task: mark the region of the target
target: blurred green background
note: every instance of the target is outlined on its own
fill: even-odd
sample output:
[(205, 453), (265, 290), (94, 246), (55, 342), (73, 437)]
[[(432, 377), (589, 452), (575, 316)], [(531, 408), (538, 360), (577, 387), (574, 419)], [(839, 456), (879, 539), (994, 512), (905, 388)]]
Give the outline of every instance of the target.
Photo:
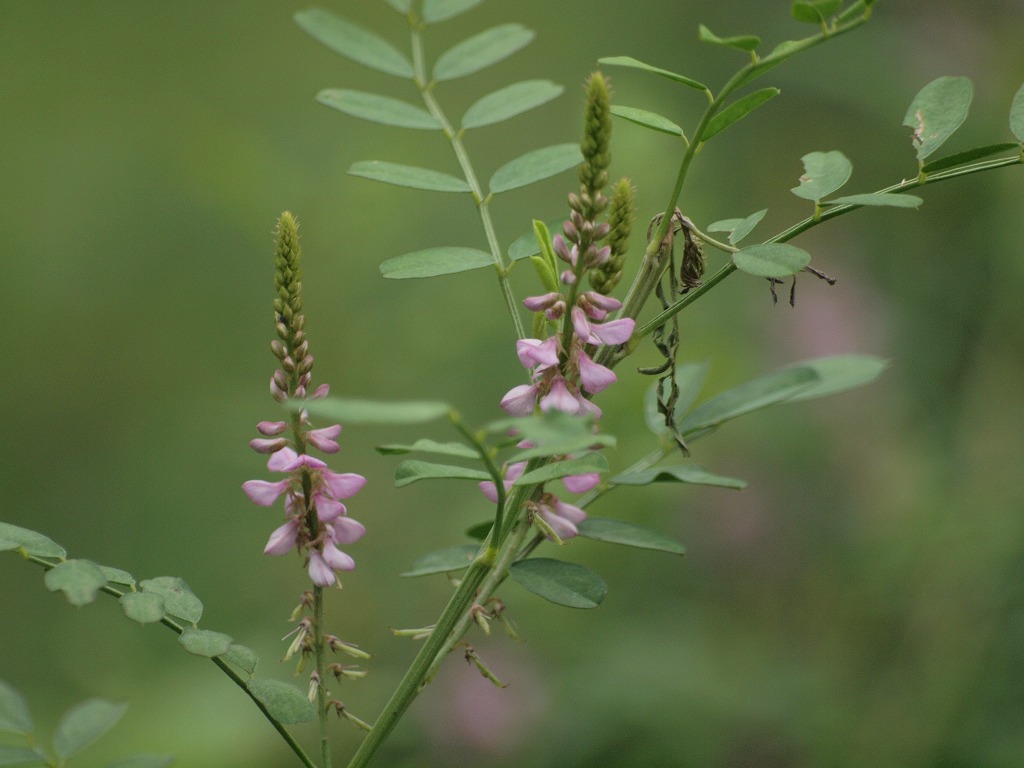
[[(616, 492), (590, 510), (667, 531), (689, 546), (686, 559), (576, 540), (562, 554), (600, 571), (611, 590), (599, 611), (558, 609), (510, 585), (501, 592), (524, 640), (471, 638), (507, 689), (499, 691), (454, 657), (394, 735), (381, 766), (1019, 766), (1024, 764), (1024, 323), (1024, 170), (1018, 167), (924, 190), (921, 211), (859, 211), (798, 240), (838, 285), (802, 278), (795, 308), (772, 306), (764, 281), (737, 275), (683, 315), (684, 359), (712, 361), (707, 394), (807, 356), (863, 351), (893, 360), (880, 383), (859, 392), (755, 415), (695, 445), (695, 462), (752, 481), (746, 492), (685, 488)], [(351, 87), (414, 100), (410, 86), (335, 56), (292, 25), (293, 4), (263, 0), (153, 2), (0, 0), (0, 263), (7, 318), (2, 335), (2, 520), (43, 531), (77, 555), (146, 576), (181, 574), (207, 606), (203, 623), (259, 650), (262, 674), (288, 679), (280, 637), (305, 580), (296, 560), (260, 555), (280, 512), (252, 507), (238, 486), (267, 472), (247, 446), (256, 421), (278, 415), (266, 389), (271, 371), (272, 226), (280, 210), (292, 209), (302, 221), (308, 325), (320, 381), (339, 395), (450, 400), (475, 424), (496, 417), (499, 396), (522, 379), (495, 281), (487, 270), (430, 281), (383, 282), (376, 268), (383, 259), (426, 246), (485, 244), (469, 200), (378, 185), (344, 173), (355, 160), (380, 159), (458, 171), (441, 137), (362, 123), (313, 102), (321, 87)], [(1007, 108), (1024, 75), (1019, 1), (921, 2), (880, 2), (869, 26), (780, 66), (764, 80), (783, 94), (709, 145), (696, 166), (682, 208), (699, 224), (770, 208), (757, 233), (765, 237), (806, 215), (806, 203), (790, 195), (807, 151), (841, 149), (856, 167), (848, 192), (869, 191), (917, 173), (902, 115), (917, 89), (941, 74), (970, 75), (977, 89), (970, 119), (942, 152), (1008, 140)], [(170, 632), (125, 621), (111, 599), (79, 610), (44, 589), (40, 570), (11, 555), (0, 557), (0, 676), (26, 693), (45, 738), (67, 706), (91, 695), (132, 702), (125, 720), (81, 764), (137, 750), (175, 753), (181, 766), (275, 766), (293, 763), (255, 708), (211, 665), (179, 651)], [(527, 50), (481, 74), (436, 89), (452, 117), (485, 93), (517, 80), (548, 77), (568, 86), (558, 102), (466, 138), (481, 177), (536, 146), (578, 138), (583, 80), (601, 55), (628, 55), (720, 85), (743, 56), (694, 42), (699, 21), (721, 34), (758, 32), (768, 44), (808, 33), (788, 17), (786, 2), (487, 2), (428, 33), (428, 57), (487, 26), (518, 20), (539, 31)], [(422, 551), (460, 542), (461, 531), (487, 514), (474, 486), (425, 484), (393, 489), (394, 460), (377, 457), (373, 445), (423, 436), (452, 439), (443, 429), (380, 430), (349, 426), (334, 467), (364, 473), (371, 483), (349, 507), (370, 533), (350, 550), (360, 565), (329, 604), (336, 633), (375, 652), (370, 678), (341, 692), (354, 714), (372, 720), (416, 648), (387, 629), (428, 624), (450, 591), (442, 578), (407, 583), (396, 576)], [(630, 175), (639, 186), (638, 238), (667, 195), (678, 150), (669, 138), (617, 123), (613, 175)], [(600, 399), (621, 445), (609, 458), (619, 469), (650, 448), (638, 414), (646, 381), (623, 365), (619, 384)], [(504, 245), (526, 230), (530, 219), (561, 217), (570, 174), (497, 198), (493, 208)], [(647, 107), (692, 127), (700, 95), (624, 70), (611, 72), (619, 103)], [(406, 46), (404, 22), (383, 2), (328, 1), (325, 6)], [(360, 737), (345, 724), (337, 729), (339, 764)], [(526, 269), (516, 276), (520, 296), (536, 287)], [(295, 728), (312, 745), (313, 726)]]

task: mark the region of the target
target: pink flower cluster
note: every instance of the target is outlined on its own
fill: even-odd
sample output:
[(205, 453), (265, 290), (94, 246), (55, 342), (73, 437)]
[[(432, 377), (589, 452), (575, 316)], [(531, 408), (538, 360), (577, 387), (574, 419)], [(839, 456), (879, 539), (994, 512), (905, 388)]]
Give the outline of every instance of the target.
[[(304, 453), (299, 454), (287, 445), (287, 439), (279, 436), (288, 428), (286, 422), (261, 422), (256, 428), (265, 437), (252, 440), (250, 446), (259, 453), (270, 454), (267, 465), (269, 471), (287, 474), (280, 481), (251, 480), (243, 483), (243, 491), (257, 505), (270, 507), (284, 494), (286, 522), (271, 534), (264, 550), (267, 555), (282, 555), (294, 549), (307, 555), (309, 579), (319, 588), (335, 584), (337, 572), (352, 570), (355, 566), (354, 559), (337, 547), (355, 542), (365, 534), (365, 528), (361, 523), (347, 516), (347, 509), (341, 500), (354, 496), (366, 483), (366, 478), (357, 474), (332, 472), (324, 461)], [(303, 436), (306, 442), (326, 453), (334, 453), (341, 449), (335, 439), (340, 433), (342, 427), (336, 424), (325, 428), (306, 431)], [(306, 424), (306, 417), (303, 413), (301, 423)]]
[[(560, 539), (567, 539), (578, 535), (577, 525), (588, 517), (580, 507), (561, 501), (554, 493), (544, 493), (535, 507), (535, 511)], [(562, 478), (566, 490), (572, 493), (583, 493), (592, 489), (599, 483), (599, 475), (595, 473), (579, 474)], [(526, 462), (517, 462), (507, 466), (503, 482), (506, 493), (510, 490), (515, 480), (521, 476), (526, 466)], [(497, 503), (498, 496), (495, 484), (490, 481), (483, 481), (479, 486), (484, 495), (492, 502)]]

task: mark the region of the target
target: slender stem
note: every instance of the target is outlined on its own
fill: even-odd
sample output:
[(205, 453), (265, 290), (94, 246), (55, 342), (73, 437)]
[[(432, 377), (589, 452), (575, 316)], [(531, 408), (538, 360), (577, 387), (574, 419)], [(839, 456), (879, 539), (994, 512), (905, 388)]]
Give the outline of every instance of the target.
[(440, 123), (444, 134), (449, 141), (468, 185), (471, 189), (498, 278), (501, 291), (508, 311), (512, 319), (517, 338), (526, 338), (520, 315), (519, 306), (513, 294), (509, 277), (509, 269), (502, 255), (489, 209), (490, 195), (485, 195), (461, 139), (462, 132), (455, 130), (433, 95), (433, 82), (427, 78), (422, 41), (418, 23), (412, 25), (411, 42), (415, 82), (423, 100), (429, 111)]
[[(292, 750), (306, 768), (317, 768), (316, 764), (305, 752), (283, 725), (270, 712), (267, 708), (250, 690), (245, 680), (234, 671), (227, 663), (217, 656), (209, 659), (242, 690), (253, 702)], [(26, 554), (26, 559), (48, 570), (54, 568), (57, 564), (40, 557)], [(179, 635), (183, 632), (185, 628), (165, 615), (159, 622)], [(102, 586), (99, 591), (118, 599), (128, 593), (107, 585)]]
[(325, 649), (323, 619), (324, 609), (323, 588), (315, 586), (313, 611), (314, 617), (314, 639), (315, 659), (317, 675), (317, 698), (321, 748), (321, 768), (331, 768), (331, 757), (328, 730), (327, 692), (325, 680)]

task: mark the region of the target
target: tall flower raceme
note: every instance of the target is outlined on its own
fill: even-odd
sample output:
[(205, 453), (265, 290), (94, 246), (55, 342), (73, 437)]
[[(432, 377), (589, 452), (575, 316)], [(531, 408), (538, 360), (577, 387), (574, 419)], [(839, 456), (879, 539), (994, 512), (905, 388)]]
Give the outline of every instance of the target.
[[(579, 193), (569, 195), (570, 217), (550, 243), (542, 243), (542, 251), (564, 262), (564, 267), (538, 265), (547, 285), (557, 285), (559, 289), (525, 299), (523, 305), (544, 320), (533, 324), (535, 329), (554, 330), (547, 338), (527, 338), (516, 341), (518, 361), (530, 371), (530, 383), (514, 387), (502, 398), (501, 407), (511, 415), (526, 416), (538, 409), (601, 418), (601, 409), (589, 397), (605, 390), (618, 379), (612, 370), (593, 361), (592, 354), (599, 346), (624, 344), (632, 335), (635, 324), (632, 318), (609, 319), (610, 314), (623, 307), (620, 301), (607, 295), (621, 277), (632, 216), (632, 187), (625, 178), (617, 184), (607, 222), (599, 219), (610, 203), (602, 190), (607, 185), (611, 126), (610, 97), (607, 81), (600, 73), (594, 73), (588, 81)], [(578, 534), (576, 525), (587, 517), (581, 509), (559, 500), (553, 493), (544, 492), (534, 511), (560, 540)], [(564, 478), (568, 491), (580, 494), (597, 484), (597, 475)], [(521, 465), (506, 467), (506, 478), (516, 478), (522, 471)], [(482, 483), (481, 487), (490, 499), (494, 484)], [(588, 278), (593, 290), (579, 291), (583, 279)]]
[[(243, 484), (243, 490), (252, 501), (261, 506), (271, 506), (284, 496), (285, 522), (272, 533), (263, 552), (270, 555), (282, 555), (294, 549), (305, 556), (310, 579), (316, 587), (329, 587), (337, 581), (337, 573), (355, 568), (354, 560), (337, 546), (351, 544), (363, 536), (366, 528), (347, 515), (347, 508), (341, 500), (354, 496), (367, 481), (360, 474), (332, 472), (322, 460), (305, 452), (311, 446), (326, 454), (336, 453), (341, 449), (336, 439), (342, 430), (339, 424), (312, 429), (306, 411), (300, 411), (290, 421), (259, 422), (257, 429), (262, 436), (251, 441), (249, 446), (259, 453), (269, 455), (267, 470), (286, 475), (278, 481), (250, 480)], [(270, 346), (281, 364), (271, 378), (270, 391), (276, 401), (305, 397), (311, 382), (313, 360), (305, 334), (305, 318), (302, 312), (302, 274), (297, 222), (292, 214), (285, 212), (279, 219), (276, 235), (274, 314), (277, 337)], [(326, 396), (329, 386), (321, 385), (311, 395), (314, 399)], [(290, 428), (291, 440), (283, 436)]]

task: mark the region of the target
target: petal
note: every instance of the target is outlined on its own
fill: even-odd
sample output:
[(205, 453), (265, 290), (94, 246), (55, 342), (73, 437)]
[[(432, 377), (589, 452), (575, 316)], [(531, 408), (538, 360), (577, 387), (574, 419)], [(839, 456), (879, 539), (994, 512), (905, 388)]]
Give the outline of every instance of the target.
[(326, 383), (319, 385), (309, 397), (309, 399), (321, 399), (326, 397), (329, 393), (329, 384)]
[(497, 503), (498, 499), (498, 496), (495, 483), (492, 481), (481, 481), (478, 485), (481, 491), (486, 498), (493, 503)]
[(306, 437), (309, 442), (317, 448), (325, 453), (333, 454), (339, 451), (340, 447), (335, 438), (341, 433), (341, 424), (336, 424), (331, 426), (313, 430), (306, 433)]
[(283, 438), (267, 439), (257, 438), (250, 441), (249, 447), (258, 453), (265, 454), (274, 453), (287, 446), (287, 439)]
[(568, 389), (564, 377), (558, 376), (552, 382), (551, 389), (540, 401), (541, 410), (545, 412), (556, 410), (573, 415), (579, 412), (580, 406), (576, 398)]
[(319, 587), (330, 587), (336, 580), (334, 571), (328, 566), (320, 552), (312, 549), (309, 554), (308, 574), (312, 582)]
[(536, 385), (520, 385), (510, 390), (502, 399), (500, 403), (501, 408), (511, 415), (516, 416), (527, 416), (532, 414), (537, 398), (537, 389)]
[(347, 510), (343, 503), (319, 493), (314, 493), (314, 503), (319, 521), (326, 523), (346, 514)]
[(242, 486), (244, 493), (256, 504), (262, 506), (269, 506), (273, 505), (281, 494), (287, 491), (290, 482), (288, 478), (277, 482), (272, 482), (260, 480), (254, 480), (246, 481)]
[(262, 421), (257, 424), (257, 430), (262, 434), (269, 437), (277, 436), (287, 429), (287, 423), (282, 421), (273, 422), (267, 421)]
[(293, 449), (286, 447), (274, 453), (268, 461), (267, 467), (270, 471), (279, 472), (284, 472), (291, 471), (288, 467), (297, 460), (297, 455)]
[(616, 374), (610, 369), (594, 362), (585, 353), (580, 352), (578, 356), (578, 366), (580, 381), (584, 390), (591, 394), (599, 393), (617, 381)]
[(327, 470), (322, 473), (325, 482), (332, 496), (337, 499), (349, 498), (357, 494), (367, 482), (365, 477), (354, 473), (337, 473)]
[(587, 519), (587, 514), (580, 508), (574, 505), (564, 502), (560, 500), (556, 500), (555, 505), (555, 512), (558, 516), (570, 521), (575, 524), (581, 523)]
[(330, 523), (328, 527), (331, 537), (335, 542), (343, 544), (349, 544), (358, 540), (364, 536), (366, 532), (365, 528), (360, 522), (348, 517), (340, 517)]
[(600, 481), (600, 475), (596, 473), (588, 473), (583, 474), (567, 476), (563, 478), (563, 483), (568, 491), (575, 494), (584, 493), (592, 489), (598, 485)]
[(563, 540), (575, 537), (579, 533), (577, 528), (571, 521), (556, 514), (545, 506), (540, 507), (540, 513), (543, 518), (555, 533)]
[(635, 326), (635, 321), (631, 318), (623, 318), (604, 323), (592, 325), (592, 334), (588, 339), (588, 343), (620, 344), (625, 343), (631, 337)]
[(273, 555), (282, 555), (287, 553), (295, 546), (297, 538), (298, 526), (295, 520), (289, 520), (288, 522), (273, 531), (269, 538), (264, 550), (264, 554)]
[(591, 325), (584, 310), (578, 306), (572, 308), (571, 317), (574, 328), (575, 335), (582, 339), (588, 339), (591, 335)]
[(558, 339), (555, 335), (545, 340), (527, 338), (516, 341), (517, 355), (522, 365), (527, 368), (532, 368), (536, 366), (543, 366), (547, 367), (559, 364), (558, 347)]
[(355, 569), (355, 561), (348, 555), (340, 550), (333, 544), (329, 542), (324, 544), (323, 553), (323, 558), (327, 565), (334, 571), (348, 571)]
[(523, 306), (532, 311), (539, 311), (550, 308), (562, 298), (561, 294), (556, 292), (551, 292), (546, 294), (537, 296), (529, 297), (523, 300)]

